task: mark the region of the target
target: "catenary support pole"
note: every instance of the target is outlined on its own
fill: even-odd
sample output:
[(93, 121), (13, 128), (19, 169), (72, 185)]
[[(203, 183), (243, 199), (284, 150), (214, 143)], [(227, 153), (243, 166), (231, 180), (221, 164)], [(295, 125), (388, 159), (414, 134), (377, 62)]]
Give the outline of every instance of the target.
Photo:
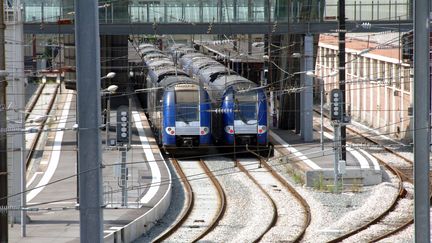
[(338, 13), (338, 20), (339, 50), (339, 88), (342, 92), (342, 123), (340, 127), (340, 131), (341, 157), (342, 160), (346, 160), (346, 128), (344, 124), (344, 118), (346, 115), (346, 101), (345, 78), (345, 36), (346, 32), (345, 19), (345, 0), (339, 0)]
[(415, 196), (414, 201), (414, 208), (415, 242), (430, 242), (430, 212), (429, 189), (429, 169), (430, 125), (430, 103), (431, 99), (430, 92), (430, 77), (429, 54), (430, 44), (429, 40), (430, 36), (429, 23), (430, 0), (418, 0), (414, 2), (414, 97), (414, 188), (414, 192)]
[[(6, 70), (5, 63), (5, 35), (4, 12), (4, 1), (0, 0), (0, 73), (0, 130), (0, 196), (0, 207), (8, 207), (8, 188), (7, 155), (7, 136), (6, 129), (7, 131), (6, 108), (6, 87), (7, 83), (5, 80)], [(6, 210), (5, 212), (0, 214), (0, 243), (8, 242), (8, 214)]]
[(80, 202), (79, 206), (80, 212), (80, 241), (90, 243), (103, 242), (103, 216), (101, 207), (102, 203), (101, 154), (101, 140), (100, 135), (101, 115), (100, 76), (100, 49), (99, 34), (98, 11), (98, 2), (86, 0), (75, 0), (75, 26), (77, 73), (77, 81), (78, 127), (78, 154), (79, 172)]
[[(303, 80), (303, 88), (301, 92), (302, 97), (301, 101), (302, 101), (302, 123), (300, 126), (302, 139), (306, 142), (310, 142), (313, 141), (313, 81), (313, 77), (308, 75), (302, 74)], [(307, 34), (304, 38), (304, 47), (303, 70), (313, 70), (313, 35)]]

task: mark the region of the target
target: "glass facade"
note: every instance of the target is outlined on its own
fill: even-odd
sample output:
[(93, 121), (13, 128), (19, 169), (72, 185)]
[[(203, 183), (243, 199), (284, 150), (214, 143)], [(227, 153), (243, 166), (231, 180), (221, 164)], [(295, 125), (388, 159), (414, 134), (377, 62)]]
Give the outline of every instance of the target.
[[(310, 1), (298, 0), (287, 1), (281, 0), (163, 0), (156, 1), (143, 0), (120, 0), (116, 1), (99, 1), (99, 15), (101, 23), (184, 23), (216, 22), (220, 23), (281, 21), (300, 22), (307, 22), (337, 21), (337, 1), (314, 0)], [(409, 0), (392, 1), (378, 1), (365, 0), (361, 1), (346, 1), (346, 13), (348, 21), (387, 20), (405, 20), (411, 17)], [(24, 0), (25, 22), (55, 22), (59, 19), (74, 19), (74, 0)]]

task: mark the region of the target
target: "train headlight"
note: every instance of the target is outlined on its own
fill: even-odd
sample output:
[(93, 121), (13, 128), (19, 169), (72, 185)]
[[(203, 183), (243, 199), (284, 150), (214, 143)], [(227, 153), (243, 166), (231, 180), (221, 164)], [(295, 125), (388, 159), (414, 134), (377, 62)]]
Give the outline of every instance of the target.
[(209, 128), (207, 127), (200, 127), (200, 135), (207, 135), (209, 132)]
[(225, 128), (225, 132), (230, 134), (234, 134), (234, 126), (226, 126)]
[(167, 134), (171, 135), (175, 135), (175, 127), (168, 127), (165, 129)]
[(258, 128), (258, 134), (262, 134), (266, 132), (267, 130), (266, 126), (262, 125), (259, 125)]

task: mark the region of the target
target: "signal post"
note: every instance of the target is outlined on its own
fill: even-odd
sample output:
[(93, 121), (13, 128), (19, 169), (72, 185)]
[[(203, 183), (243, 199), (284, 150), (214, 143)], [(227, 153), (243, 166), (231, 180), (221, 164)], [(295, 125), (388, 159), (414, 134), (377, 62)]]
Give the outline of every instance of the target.
[(335, 152), (334, 161), (334, 184), (335, 192), (338, 192), (338, 183), (341, 176), (345, 173), (346, 161), (340, 159), (344, 158), (342, 156), (343, 147), (341, 136), (341, 127), (346, 125), (350, 123), (350, 117), (345, 115), (343, 112), (344, 100), (343, 92), (339, 89), (333, 89), (331, 92), (331, 99), (330, 116), (334, 130), (334, 154)]

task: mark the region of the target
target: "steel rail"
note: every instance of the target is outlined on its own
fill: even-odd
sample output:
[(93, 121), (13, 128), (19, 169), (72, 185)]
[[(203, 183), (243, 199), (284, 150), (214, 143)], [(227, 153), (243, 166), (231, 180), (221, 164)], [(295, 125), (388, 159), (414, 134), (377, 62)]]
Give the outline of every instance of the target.
[(224, 191), (221, 185), (214, 174), (213, 174), (205, 163), (201, 158), (200, 163), (200, 165), (211, 180), (213, 184), (218, 192), (219, 206), (218, 212), (217, 214), (204, 232), (202, 232), (199, 236), (195, 238), (192, 242), (196, 242), (203, 238), (215, 228), (222, 218), (226, 210), (226, 196)]
[(270, 223), (267, 227), (265, 231), (256, 239), (252, 242), (257, 242), (261, 241), (261, 240), (267, 232), (269, 232), (271, 228), (272, 228), (276, 225), (278, 217), (278, 213), (276, 205), (274, 201), (271, 197), (258, 182), (249, 172), (249, 171), (245, 169), (243, 165), (242, 165), (238, 160), (234, 162), (238, 165), (237, 166), (241, 172), (245, 173), (246, 176), (253, 181), (254, 184), (258, 186), (258, 187), (263, 193), (270, 201), (272, 205), (273, 210), (273, 214), (272, 219)]
[(186, 176), (178, 162), (177, 159), (172, 158), (171, 161), (179, 175), (179, 179), (183, 182), (186, 192), (187, 204), (185, 209), (183, 213), (177, 222), (175, 222), (173, 226), (166, 231), (161, 235), (154, 240), (153, 242), (161, 242), (165, 240), (172, 235), (177, 230), (181, 227), (190, 214), (193, 208), (194, 202), (194, 194), (191, 186)]
[[(44, 119), (39, 126), (39, 129), (35, 138), (32, 142), (29, 149), (29, 153), (27, 154), (26, 161), (26, 167), (28, 167), (33, 156), (37, 145), (40, 139), (42, 132), (43, 129), (41, 129), (45, 126), (47, 119)], [(51, 111), (58, 94), (59, 84), (56, 85), (55, 91), (48, 105), (48, 109), (46, 110), (44, 115), (47, 116), (48, 116)], [(41, 93), (38, 94), (41, 95)]]
[(34, 97), (35, 98), (32, 98), (30, 102), (28, 107), (25, 110), (25, 119), (26, 121), (28, 117), (33, 110), (41, 94), (43, 89), (44, 89), (46, 85), (44, 82), (43, 84), (39, 86)]
[(294, 242), (300, 242), (304, 236), (306, 230), (310, 224), (311, 220), (311, 214), (310, 207), (306, 200), (298, 193), (296, 189), (289, 184), (286, 179), (285, 179), (265, 161), (264, 159), (260, 158), (261, 162), (261, 163), (272, 175), (274, 177), (290, 192), (294, 195), (294, 196), (300, 203), (303, 207), (305, 211), (305, 215), (304, 224), (303, 230), (299, 233), (293, 241)]
[[(391, 149), (386, 147), (377, 141), (373, 139), (367, 137), (351, 128), (347, 127), (348, 131), (372, 143), (384, 148), (388, 152), (394, 155), (403, 160), (411, 165), (411, 168), (398, 168), (389, 164), (385, 161), (372, 154), (370, 155), (373, 157), (382, 165), (398, 177), (398, 194), (393, 200), (390, 206), (386, 210), (376, 217), (370, 221), (357, 228), (334, 239), (327, 242), (332, 243), (339, 242), (348, 238), (356, 234), (377, 223), (394, 211), (399, 201), (406, 196), (406, 191), (402, 183), (406, 182), (413, 183), (412, 176), (411, 178), (413, 162), (403, 156), (399, 155), (395, 151)], [(394, 234), (399, 232), (404, 229), (408, 226), (414, 222), (412, 217), (406, 221), (395, 229), (391, 231), (377, 237), (373, 238), (370, 242), (375, 242), (388, 237)], [(332, 130), (326, 127), (325, 129), (330, 131)], [(315, 112), (319, 113), (319, 111), (315, 110)], [(326, 118), (329, 117), (325, 114)]]

